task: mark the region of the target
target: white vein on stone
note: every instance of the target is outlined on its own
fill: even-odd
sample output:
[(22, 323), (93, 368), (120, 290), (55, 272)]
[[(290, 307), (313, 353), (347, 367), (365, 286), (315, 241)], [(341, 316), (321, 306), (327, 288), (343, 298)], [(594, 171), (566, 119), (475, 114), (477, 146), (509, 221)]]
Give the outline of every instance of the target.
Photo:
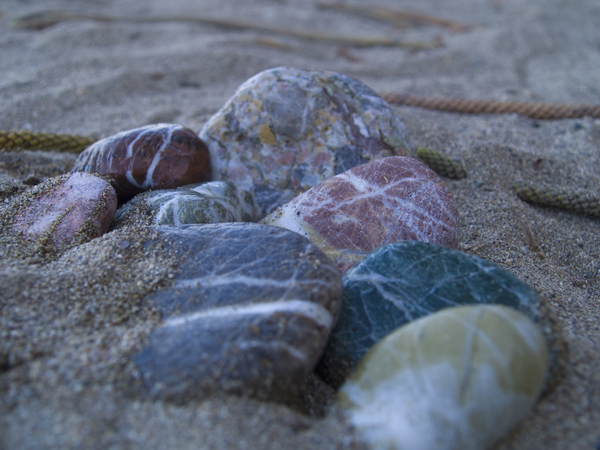
[(164, 324), (165, 327), (174, 327), (186, 324), (207, 318), (218, 317), (232, 317), (246, 315), (264, 315), (289, 312), (303, 316), (319, 325), (328, 329), (331, 327), (334, 319), (331, 313), (324, 307), (319, 304), (313, 302), (302, 300), (289, 300), (266, 303), (260, 303), (238, 306), (239, 305), (225, 306), (186, 314), (172, 317), (167, 319)]

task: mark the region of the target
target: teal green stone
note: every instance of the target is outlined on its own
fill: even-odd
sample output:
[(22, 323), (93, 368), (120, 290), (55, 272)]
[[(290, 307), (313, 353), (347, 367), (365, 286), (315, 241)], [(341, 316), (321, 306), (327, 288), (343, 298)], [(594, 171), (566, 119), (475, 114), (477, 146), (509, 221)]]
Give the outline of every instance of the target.
[(333, 332), (317, 371), (325, 380), (338, 387), (360, 358), (376, 343), (395, 329), (418, 318), (448, 307), (472, 304), (498, 304), (514, 308), (535, 321), (539, 318), (539, 300), (533, 288), (507, 271), (492, 262), (445, 247), (417, 241), (401, 241), (379, 248), (349, 270), (343, 278), (344, 286), (344, 298), (338, 323)]

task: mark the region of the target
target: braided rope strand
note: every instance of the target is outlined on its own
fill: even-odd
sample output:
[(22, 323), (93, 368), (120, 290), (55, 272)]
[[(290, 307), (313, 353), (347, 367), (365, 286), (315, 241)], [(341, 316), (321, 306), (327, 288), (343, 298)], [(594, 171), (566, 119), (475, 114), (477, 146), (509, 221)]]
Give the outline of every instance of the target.
[(544, 206), (549, 206), (591, 216), (596, 217), (600, 217), (600, 196), (588, 191), (574, 190), (541, 186), (522, 182), (514, 183), (513, 187), (520, 198), (526, 202)]
[(467, 173), (463, 164), (437, 151), (423, 147), (417, 148), (417, 156), (428, 166), (438, 174), (452, 179), (462, 179), (467, 177)]
[(33, 132), (26, 130), (11, 130), (9, 131), (0, 131), (0, 152), (30, 150), (41, 150), (62, 152), (75, 153), (79, 153), (97, 140), (87, 136), (66, 134), (37, 132)]
[(508, 102), (481, 100), (455, 99), (448, 99), (432, 97), (408, 96), (392, 93), (380, 93), (379, 95), (390, 104), (420, 107), (430, 109), (468, 114), (502, 114), (515, 113), (535, 119), (548, 120), (589, 117), (600, 118), (600, 106), (584, 104), (550, 104), (546, 103)]

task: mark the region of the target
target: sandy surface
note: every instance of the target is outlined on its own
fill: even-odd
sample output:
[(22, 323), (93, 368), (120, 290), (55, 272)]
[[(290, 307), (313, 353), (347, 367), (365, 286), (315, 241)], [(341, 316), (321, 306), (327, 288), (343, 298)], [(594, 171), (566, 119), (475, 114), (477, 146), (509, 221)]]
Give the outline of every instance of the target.
[[(399, 7), (477, 25), (469, 32), (455, 33), (431, 25), (405, 29), (347, 13), (319, 10), (313, 0), (173, 0), (169, 2), (122, 0), (3, 0), (0, 21), (0, 128), (87, 134), (99, 137), (154, 122), (177, 122), (197, 131), (244, 80), (262, 70), (281, 65), (337, 71), (358, 78), (377, 91), (483, 99), (600, 104), (600, 4), (595, 0), (409, 0), (348, 3)], [(35, 249), (15, 248), (11, 236), (3, 236), (0, 269), (0, 448), (359, 448), (352, 431), (335, 416), (320, 418), (330, 392), (315, 379), (308, 385), (306, 403), (296, 409), (233, 398), (183, 405), (149, 401), (139, 389), (131, 356), (140, 349), (159, 319), (154, 311), (139, 306), (142, 294), (168, 281), (173, 259), (137, 245), (149, 231), (134, 223), (66, 253), (63, 257), (36, 254)], [(600, 167), (600, 119), (538, 121), (516, 116), (467, 116), (402, 107), (398, 109), (406, 122), (414, 149), (426, 145), (463, 160), (469, 171), (468, 179), (446, 181), (457, 201), (462, 219), (460, 249), (500, 264), (535, 287), (557, 323), (555, 335), (568, 348), (550, 389), (523, 423), (496, 448), (503, 449), (600, 449), (600, 224), (599, 220), (526, 204), (511, 191), (512, 181), (527, 180), (598, 191)], [(299, 29), (348, 34), (383, 35), (428, 43), (440, 37), (443, 47), (416, 52), (396, 47), (346, 47), (259, 32), (177, 22), (154, 23), (66, 21), (36, 32), (12, 28), (9, 19), (43, 9), (64, 9), (125, 17), (212, 16)], [(5, 213), (15, 195), (36, 182), (68, 171), (75, 156), (36, 152), (0, 153), (0, 213)], [(538, 252), (526, 234), (527, 227), (543, 252)]]

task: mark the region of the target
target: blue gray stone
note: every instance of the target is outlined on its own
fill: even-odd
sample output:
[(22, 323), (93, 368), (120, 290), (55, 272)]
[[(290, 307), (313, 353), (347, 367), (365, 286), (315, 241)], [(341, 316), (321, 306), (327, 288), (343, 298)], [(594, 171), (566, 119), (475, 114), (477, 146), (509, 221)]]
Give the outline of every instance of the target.
[(331, 260), (306, 238), (284, 229), (251, 223), (230, 223), (213, 225), (161, 226), (156, 228), (161, 237), (148, 245), (167, 245), (171, 252), (180, 256), (179, 272), (171, 285), (150, 295), (143, 301), (158, 308), (163, 315), (164, 323), (151, 334), (149, 345), (133, 359), (152, 396), (182, 402), (221, 393), (229, 393), (285, 402), (293, 401), (307, 374), (312, 371), (322, 352), (338, 314), (342, 295), (341, 275)]
[(317, 368), (319, 375), (335, 387), (339, 386), (359, 359), (376, 343), (393, 330), (413, 320), (448, 307), (471, 304), (499, 304), (517, 309), (533, 320), (537, 320), (539, 313), (539, 300), (533, 288), (496, 264), (455, 250), (433, 244), (415, 241), (401, 241), (379, 248), (349, 270), (344, 277), (344, 298), (338, 323), (332, 334), (323, 357)]

